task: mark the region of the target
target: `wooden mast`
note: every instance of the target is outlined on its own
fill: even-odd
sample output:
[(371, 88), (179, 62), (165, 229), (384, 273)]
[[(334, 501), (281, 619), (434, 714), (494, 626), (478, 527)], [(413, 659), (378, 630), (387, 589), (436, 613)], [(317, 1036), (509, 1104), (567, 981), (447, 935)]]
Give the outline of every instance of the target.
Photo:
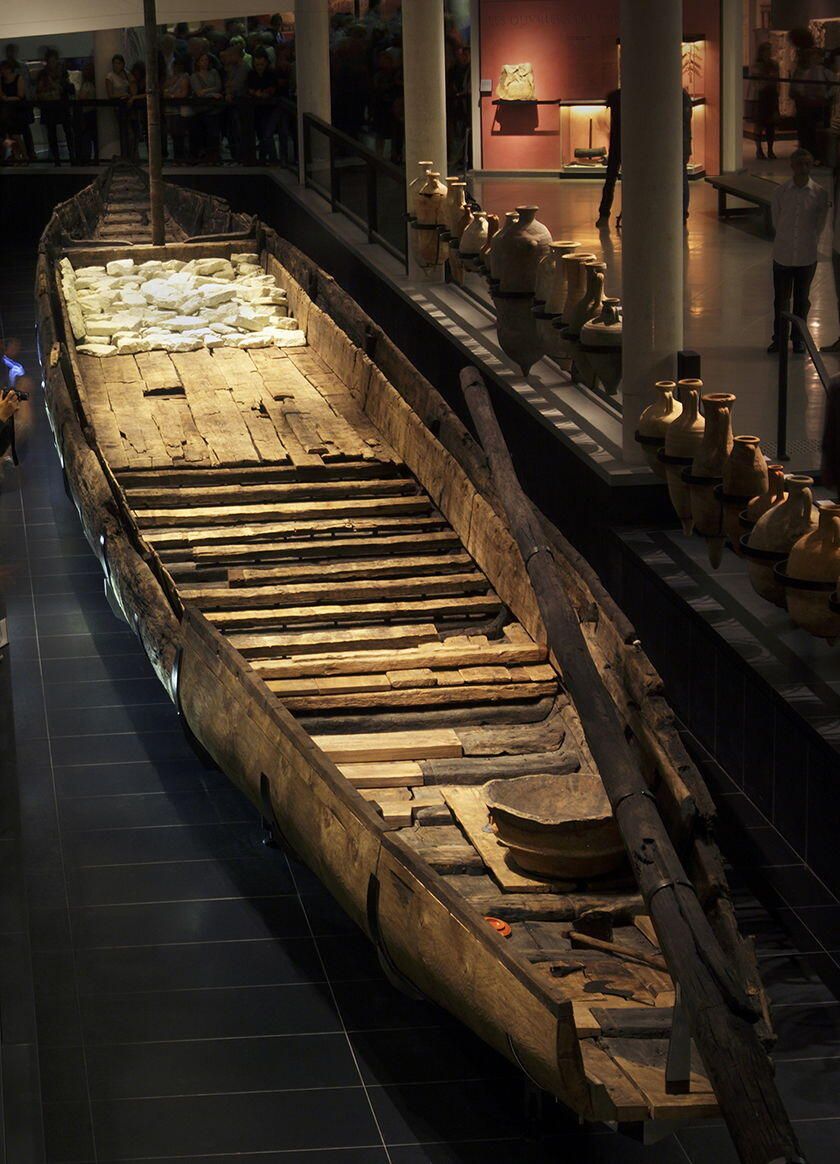
[(674, 980), (679, 982), (690, 1029), (743, 1164), (787, 1164), (801, 1159), (796, 1136), (774, 1082), (772, 1065), (752, 1026), (757, 1018), (729, 967), (661, 819), (656, 803), (632, 754), (614, 706), (594, 664), (534, 508), (521, 487), (484, 383), (476, 368), (467, 367), (460, 372), (464, 396), (486, 454), (511, 531), (521, 551), (545, 627), (547, 642), (578, 712), (590, 750), (596, 762), (639, 885)]
[(156, 5), (155, 0), (144, 0), (144, 16), (146, 51), (146, 92), (148, 157), (152, 245), (163, 245), (165, 241), (164, 206), (163, 199), (161, 130), (160, 123), (160, 80), (158, 64)]

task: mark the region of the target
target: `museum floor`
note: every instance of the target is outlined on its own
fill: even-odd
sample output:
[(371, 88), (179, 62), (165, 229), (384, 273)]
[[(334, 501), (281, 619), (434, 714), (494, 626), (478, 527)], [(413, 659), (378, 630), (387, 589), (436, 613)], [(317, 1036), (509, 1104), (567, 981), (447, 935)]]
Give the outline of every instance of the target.
[[(555, 1111), (541, 1144), (525, 1137), (521, 1079), (510, 1067), (434, 1007), (398, 996), (381, 976), (371, 949), (306, 870), (263, 846), (255, 812), (221, 777), (198, 764), (132, 633), (113, 617), (102, 590), (102, 577), (66, 495), (43, 411), (37, 406), (34, 439), (19, 470), (8, 469), (0, 492), (0, 531), (10, 646), (0, 656), (0, 672), (14, 712), (0, 760), (0, 1059), (5, 1128), (0, 1164), (22, 1161), (311, 1161), (315, 1164), (541, 1164), (562, 1158), (609, 1164), (733, 1164), (735, 1157), (722, 1125), (691, 1126), (647, 1151), (602, 1127), (584, 1131)], [(755, 937), (780, 1039), (774, 1052), (779, 1084), (811, 1164), (835, 1162), (840, 1145), (840, 901), (812, 879), (748, 799), (717, 776), (742, 926)], [(704, 187), (689, 234), (689, 279), (706, 280), (709, 311), (730, 263), (723, 228), (751, 258), (743, 277), (756, 290), (769, 262), (767, 244), (740, 227), (719, 228)], [(3, 331), (24, 338), (26, 364), (34, 366), (31, 247), (5, 250), (0, 302)], [(762, 390), (764, 363), (751, 360), (725, 317), (725, 337), (713, 326), (689, 340), (707, 356), (717, 343), (730, 386), (734, 368), (742, 389)], [(718, 253), (708, 277), (701, 274), (711, 238)], [(823, 271), (817, 310), (832, 308)], [(756, 310), (749, 337), (763, 335), (763, 319)], [(771, 916), (753, 895), (753, 889), (775, 909)], [(746, 305), (752, 297), (743, 289), (730, 292)]]

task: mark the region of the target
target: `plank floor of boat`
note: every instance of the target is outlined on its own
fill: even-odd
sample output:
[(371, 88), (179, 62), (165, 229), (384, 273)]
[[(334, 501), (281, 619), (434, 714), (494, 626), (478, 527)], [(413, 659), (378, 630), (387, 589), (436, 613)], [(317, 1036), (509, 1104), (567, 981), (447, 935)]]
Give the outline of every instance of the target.
[(588, 1077), (603, 1084), (623, 1118), (664, 1117), (689, 1109), (698, 1116), (716, 1111), (708, 1081), (698, 1073), (689, 1096), (667, 1095), (664, 1070), (674, 993), (653, 933), (635, 924), (608, 925), (608, 938), (641, 955), (634, 961), (581, 945), (569, 932), (590, 926), (583, 914), (627, 917), (644, 909), (629, 876), (595, 886), (541, 881), (515, 870), (494, 838), (478, 788), (494, 777), (578, 770), (591, 764), (574, 715), (545, 652), (511, 616), (446, 519), (375, 429), (345, 386), (309, 347), (80, 358), (84, 406), (143, 536), (165, 566), (185, 603), (195, 603), (232, 644), (398, 835), (480, 913), (511, 926), (503, 941), (515, 950), (556, 1000), (571, 1004)]
[[(107, 200), (102, 216), (98, 221), (93, 237), (105, 241), (112, 241), (116, 246), (121, 242), (132, 244), (152, 244), (149, 192), (147, 185), (134, 175), (116, 176), (109, 185)], [(164, 215), (166, 240), (171, 243), (185, 239), (185, 232), (166, 209)]]
[(479, 786), (494, 776), (578, 770), (582, 763), (569, 706), (542, 648), (513, 620), (502, 626), (503, 606), (444, 518), (405, 469), (391, 459), (381, 462), (356, 460), (298, 468), (130, 470), (117, 475), (142, 532), (163, 560), (184, 601), (196, 604), (223, 632), (362, 794), (411, 848), (459, 891), (476, 910), (511, 926), (504, 943), (517, 952), (556, 1000), (571, 1004), (587, 1076), (603, 1084), (623, 1118), (666, 1117), (689, 1109), (699, 1117), (717, 1109), (702, 1068), (693, 1075), (691, 1095), (670, 1096), (664, 1082), (674, 991), (648, 920), (609, 927), (608, 938), (640, 956), (634, 961), (582, 946), (569, 932), (590, 925), (571, 916), (644, 911), (630, 879), (619, 878), (598, 886), (539, 881), (512, 868), (491, 833)]

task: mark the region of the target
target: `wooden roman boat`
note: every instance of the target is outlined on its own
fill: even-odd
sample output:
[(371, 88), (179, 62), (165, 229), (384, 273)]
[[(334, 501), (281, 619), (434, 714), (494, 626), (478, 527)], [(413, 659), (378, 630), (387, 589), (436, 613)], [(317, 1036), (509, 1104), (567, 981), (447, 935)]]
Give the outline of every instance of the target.
[[(776, 1092), (762, 1042), (771, 1036), (751, 944), (739, 937), (713, 828), (715, 806), (679, 739), (659, 681), (629, 625), (584, 561), (519, 495), (475, 375), (464, 380), (487, 457), (442, 398), (335, 282), (276, 233), (213, 199), (166, 185), (167, 244), (154, 248), (141, 232), (147, 207), (139, 173), (122, 166), (57, 208), (40, 242), (36, 290), (48, 412), (71, 493), (116, 605), (138, 636), (194, 740), (259, 807), (281, 840), (310, 866), (374, 943), (391, 981), (440, 1003), (585, 1119), (636, 1125), (725, 1114), (744, 1161), (796, 1160), (796, 1141)], [(178, 343), (172, 351), (140, 343), (114, 354), (96, 354), (126, 338), (79, 320), (78, 306), (103, 279), (84, 270), (116, 261), (122, 278), (142, 265), (231, 258), (240, 274), (273, 276), (298, 324), (297, 346)], [(581, 815), (621, 831), (630, 859), (599, 833), (606, 857), (590, 877), (585, 863), (551, 865), (553, 816), (566, 828), (573, 819), (579, 796)], [(543, 803), (533, 822), (515, 820), (518, 849), (509, 850), (489, 827), (487, 783), (504, 818), (504, 780), (552, 776), (558, 801), (537, 781)], [(587, 810), (594, 780), (601, 804)], [(556, 636), (558, 608), (567, 628)]]

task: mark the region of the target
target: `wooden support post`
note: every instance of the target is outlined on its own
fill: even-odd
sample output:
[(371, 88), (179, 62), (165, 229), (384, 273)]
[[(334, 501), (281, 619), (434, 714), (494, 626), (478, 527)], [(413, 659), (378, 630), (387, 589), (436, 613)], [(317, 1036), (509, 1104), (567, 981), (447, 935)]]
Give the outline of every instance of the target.
[(146, 87), (148, 158), (152, 239), (152, 245), (163, 245), (165, 241), (164, 211), (162, 173), (162, 155), (160, 113), (160, 83), (158, 57), (156, 9), (155, 0), (144, 0), (144, 15), (146, 50)]
[(525, 563), (545, 627), (547, 643), (577, 709), (587, 741), (610, 800), (638, 884), (653, 921), (672, 977), (679, 983), (688, 1023), (743, 1164), (793, 1164), (801, 1159), (796, 1136), (773, 1079), (772, 1066), (753, 1028), (758, 1016), (719, 945), (660, 816), (658, 806), (631, 751), (609, 693), (596, 668), (533, 505), (522, 490), (486, 388), (478, 371), (470, 366), (461, 372), (462, 389), (495, 480), (497, 493)]

